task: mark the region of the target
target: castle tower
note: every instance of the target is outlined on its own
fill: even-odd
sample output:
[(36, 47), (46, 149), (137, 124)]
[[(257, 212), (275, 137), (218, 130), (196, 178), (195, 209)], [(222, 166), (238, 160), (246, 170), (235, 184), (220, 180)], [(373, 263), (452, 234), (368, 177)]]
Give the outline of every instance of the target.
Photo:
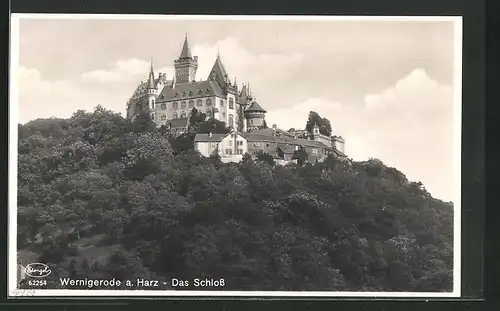
[(254, 99), (250, 106), (244, 112), (245, 119), (247, 120), (247, 130), (250, 131), (260, 128), (264, 126), (265, 120), (265, 114), (266, 112)]
[(185, 39), (182, 49), (181, 53), (178, 59), (174, 61), (175, 75), (175, 79), (176, 83), (187, 83), (191, 82), (195, 80), (196, 73), (198, 66), (198, 57), (196, 56), (192, 57), (187, 37), (187, 33)]

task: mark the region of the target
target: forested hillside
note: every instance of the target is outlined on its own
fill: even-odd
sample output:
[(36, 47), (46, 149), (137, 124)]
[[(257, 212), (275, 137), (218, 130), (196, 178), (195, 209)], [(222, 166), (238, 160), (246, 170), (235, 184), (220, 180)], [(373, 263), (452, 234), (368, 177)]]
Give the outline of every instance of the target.
[[(332, 157), (319, 164), (274, 166), (264, 161), (253, 161), (247, 154), (241, 163), (222, 164), (217, 157), (203, 158), (189, 147), (193, 132), (175, 139), (143, 117), (132, 124), (119, 115), (99, 107), (92, 113), (77, 111), (72, 118), (36, 120), (19, 126), (18, 204), (18, 238), (19, 260), (26, 264), (35, 261), (51, 266), (50, 287), (60, 287), (57, 277), (134, 279), (143, 278), (163, 280), (203, 277), (225, 280), (225, 287), (205, 290), (423, 291), (451, 291), (453, 260), (453, 205), (431, 197), (420, 183), (411, 182), (400, 172), (375, 159), (350, 165)], [(210, 124), (197, 124), (194, 131), (210, 128)]]

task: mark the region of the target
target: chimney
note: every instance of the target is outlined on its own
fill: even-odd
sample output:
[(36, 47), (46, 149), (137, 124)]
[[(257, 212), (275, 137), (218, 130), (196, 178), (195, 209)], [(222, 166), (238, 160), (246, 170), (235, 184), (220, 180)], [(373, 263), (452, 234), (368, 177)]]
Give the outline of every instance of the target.
[(212, 137), (212, 133), (210, 131), (208, 134), (209, 137)]

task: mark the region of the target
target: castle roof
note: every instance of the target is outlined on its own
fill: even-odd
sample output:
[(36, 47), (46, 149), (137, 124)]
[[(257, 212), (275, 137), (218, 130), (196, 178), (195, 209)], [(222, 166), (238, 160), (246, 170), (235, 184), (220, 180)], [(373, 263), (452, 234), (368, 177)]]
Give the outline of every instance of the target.
[(210, 73), (210, 76), (215, 75), (215, 81), (219, 82), (220, 87), (221, 86), (227, 85), (226, 84), (228, 77), (227, 73), (225, 69), (224, 65), (223, 65), (219, 55), (217, 55), (217, 57), (213, 66)]
[(250, 106), (244, 111), (247, 112), (262, 112), (266, 113), (266, 109), (265, 111), (256, 101), (253, 101)]
[(173, 86), (168, 85), (164, 87), (159, 96), (157, 102), (162, 102), (174, 100), (181, 100), (193, 98), (205, 97), (212, 96), (225, 97), (222, 90), (218, 84), (214, 81), (197, 81), (199, 82), (181, 83), (177, 83)]
[(188, 118), (180, 118), (176, 119), (171, 119), (166, 121), (166, 123), (167, 127), (176, 128), (183, 127), (187, 127), (188, 125)]
[(185, 39), (179, 59), (188, 58), (192, 58), (191, 52), (189, 47), (188, 38), (187, 40), (187, 35), (186, 33)]

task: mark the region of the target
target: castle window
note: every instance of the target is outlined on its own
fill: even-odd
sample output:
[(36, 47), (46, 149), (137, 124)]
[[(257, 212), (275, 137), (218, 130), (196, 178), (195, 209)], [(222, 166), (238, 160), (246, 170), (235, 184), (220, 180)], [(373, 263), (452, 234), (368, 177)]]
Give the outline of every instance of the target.
[(181, 118), (186, 118), (186, 112), (184, 111), (182, 111), (180, 117)]
[(178, 109), (178, 102), (173, 102), (172, 107), (174, 109)]
[(242, 146), (243, 145), (243, 141), (239, 140), (238, 139), (237, 144), (238, 146)]
[(151, 119), (154, 120), (155, 118), (155, 114), (153, 113), (151, 113)]
[(243, 153), (243, 149), (237, 149), (236, 151), (237, 153), (235, 154), (242, 155)]
[(166, 103), (162, 103), (161, 105), (161, 109), (164, 110), (166, 109)]
[(177, 119), (178, 117), (178, 116), (177, 112), (174, 112), (173, 115), (173, 119)]
[(221, 98), (220, 103), (220, 107), (223, 107), (224, 106), (224, 102)]
[(189, 108), (193, 108), (194, 106), (194, 101), (193, 100), (189, 100), (188, 106)]
[(186, 103), (187, 102), (183, 101), (181, 103), (181, 109), (185, 109), (186, 107)]
[(233, 99), (231, 96), (229, 99), (229, 107), (230, 109), (234, 109), (234, 104)]
[(213, 113), (212, 115), (212, 110), (210, 109), (209, 108), (206, 112), (207, 117), (212, 117)]
[(232, 149), (226, 149), (225, 152), (225, 154), (230, 155), (232, 154)]
[(206, 102), (206, 106), (211, 106), (212, 104), (211, 99), (209, 98), (207, 98)]
[(199, 99), (197, 101), (197, 107), (201, 107), (202, 105), (202, 101), (203, 100)]
[(229, 114), (229, 118), (228, 122), (230, 127), (233, 127), (234, 119), (233, 115), (231, 114)]
[(232, 140), (229, 140), (229, 146), (230, 146), (234, 145), (232, 144)]
[[(164, 121), (167, 119), (166, 115), (164, 114), (161, 115), (161, 120)], [(174, 116), (176, 114), (174, 111)]]

